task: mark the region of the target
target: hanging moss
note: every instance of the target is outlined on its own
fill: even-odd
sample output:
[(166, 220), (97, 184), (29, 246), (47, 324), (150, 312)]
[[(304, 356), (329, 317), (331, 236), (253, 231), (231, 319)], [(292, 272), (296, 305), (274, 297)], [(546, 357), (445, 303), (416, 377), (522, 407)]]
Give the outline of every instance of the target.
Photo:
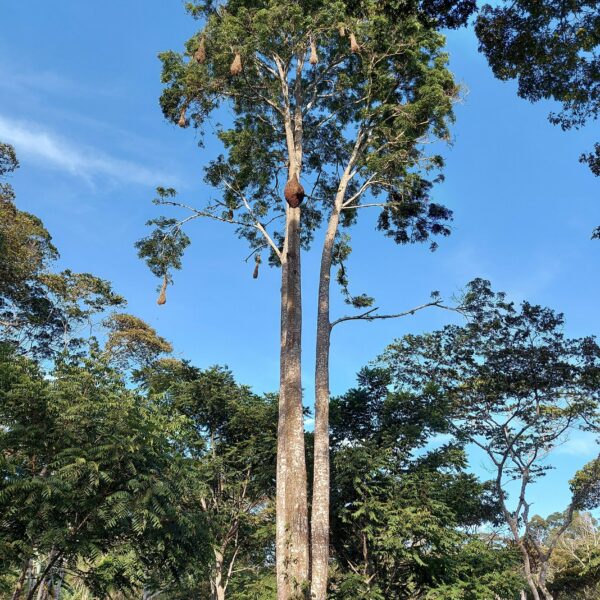
[(316, 44), (314, 40), (311, 40), (311, 52), (309, 61), (311, 65), (316, 65), (318, 62), (318, 56), (317, 51)]
[(292, 208), (297, 208), (301, 203), (305, 197), (305, 193), (304, 189), (300, 183), (295, 173), (288, 181), (284, 189), (284, 196), (288, 204)]
[(355, 36), (353, 32), (350, 35), (350, 46), (351, 52), (355, 53), (359, 52), (360, 48), (359, 44), (358, 44)]
[(157, 300), (157, 304), (160, 305), (164, 305), (166, 302), (167, 277), (167, 275), (166, 274), (163, 279), (163, 282), (161, 288), (160, 293)]
[(242, 71), (242, 64), (241, 55), (238, 53), (236, 53), (234, 58), (230, 66), (230, 72), (232, 76), (236, 76), (240, 74)]

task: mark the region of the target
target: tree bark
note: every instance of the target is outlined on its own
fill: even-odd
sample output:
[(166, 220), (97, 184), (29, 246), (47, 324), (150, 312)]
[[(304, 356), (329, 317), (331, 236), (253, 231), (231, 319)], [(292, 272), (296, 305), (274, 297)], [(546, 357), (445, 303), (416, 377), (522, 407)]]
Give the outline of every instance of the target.
[(301, 331), (302, 327), (300, 261), (300, 208), (288, 208), (287, 248), (283, 272), (285, 279), (285, 299), (285, 314), (282, 325), (282, 371), (281, 388), (283, 392), (283, 401), (280, 405), (280, 436), (281, 464), (278, 470), (278, 487), (282, 479), (283, 489), (277, 491), (284, 496), (283, 505), (284, 522), (278, 522), (279, 548), (283, 553), (283, 575), (280, 579), (283, 588), (278, 591), (278, 598), (282, 600), (301, 596), (306, 592), (309, 576), (308, 520), (307, 507), (307, 482), (305, 454), (301, 375)]
[(223, 580), (223, 560), (224, 556), (222, 551), (214, 548), (215, 562), (215, 566), (212, 578), (211, 586), (212, 590), (212, 600), (225, 600), (225, 588)]
[(329, 441), (329, 403), (330, 399), (329, 378), (329, 362), (331, 333), (330, 304), (331, 272), (334, 246), (339, 226), (340, 215), (353, 168), (362, 144), (363, 134), (359, 132), (350, 158), (338, 185), (333, 208), (329, 220), (322, 251), (319, 281), (316, 340), (315, 396), (314, 457), (313, 490), (311, 520), (311, 596), (313, 600), (325, 600), (327, 595), (329, 555), (330, 470)]
[[(309, 548), (308, 525), (307, 484), (301, 376), (301, 344), (302, 322), (300, 243), (300, 223), (301, 207), (293, 208), (288, 205), (286, 209), (286, 232), (282, 258), (280, 385), (276, 482), (276, 548), (277, 600), (290, 600), (294, 598), (305, 597), (309, 590)], [(302, 96), (302, 76), (303, 56), (299, 54), (296, 58), (296, 76), (293, 86), (295, 106), (292, 110), (287, 70), (279, 59), (275, 59), (278, 69), (286, 108), (284, 122), (289, 162), (288, 179), (295, 175), (300, 179), (303, 149)]]
[(27, 559), (24, 563), (20, 574), (14, 591), (11, 600), (20, 600), (27, 574), (29, 570), (30, 566), (30, 559)]
[(286, 242), (282, 264), (280, 386), (277, 463), (276, 534), (277, 594), (278, 600), (289, 600), (305, 593), (309, 577), (308, 514), (307, 501), (307, 482), (305, 454), (301, 375), (301, 341), (302, 321), (300, 243), (300, 208), (287, 208)]
[(526, 550), (521, 546), (521, 550), (523, 554), (524, 561), (524, 565), (525, 577), (528, 584), (532, 593), (534, 600), (541, 600), (537, 586), (531, 571), (529, 555), (528, 555)]
[(316, 345), (315, 392), (314, 464), (312, 508), (311, 519), (311, 592), (313, 600), (325, 600), (327, 593), (329, 550), (330, 473), (329, 446), (329, 363), (331, 328), (330, 319), (330, 286), (333, 249), (339, 222), (339, 209), (335, 206), (328, 225), (322, 253), (318, 297)]
[(280, 358), (280, 380), (278, 414), (277, 451), (276, 478), (276, 564), (277, 596), (278, 600), (286, 600), (288, 594), (287, 585), (286, 549), (287, 545), (286, 494), (287, 462), (287, 438), (286, 433), (288, 425), (286, 411), (287, 407), (285, 398), (286, 350), (287, 320), (287, 261), (284, 255), (282, 259), (281, 274), (281, 301)]

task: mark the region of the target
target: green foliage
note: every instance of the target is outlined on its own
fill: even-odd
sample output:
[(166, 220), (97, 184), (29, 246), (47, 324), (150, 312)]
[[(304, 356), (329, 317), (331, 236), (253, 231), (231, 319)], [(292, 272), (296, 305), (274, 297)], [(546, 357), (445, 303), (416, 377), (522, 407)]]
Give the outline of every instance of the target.
[[(211, 582), (214, 586), (218, 574), (233, 598), (261, 598), (257, 591), (272, 575), (272, 539), (274, 535), (272, 498), (274, 493), (277, 409), (277, 398), (273, 396), (258, 397), (248, 387), (237, 384), (229, 370), (215, 366), (203, 371), (183, 362), (166, 358), (147, 371), (146, 385), (151, 396), (161, 403), (165, 411), (181, 416), (178, 439), (178, 452), (189, 458), (190, 472), (188, 482), (194, 503), (205, 516), (210, 546), (213, 552), (210, 576), (202, 581), (192, 580), (186, 593), (199, 593)], [(241, 570), (243, 577), (228, 575), (230, 565), (234, 573)]]
[(47, 378), (33, 362), (4, 351), (0, 361), (0, 449), (2, 477), (0, 481), (0, 554), (4, 565), (20, 565), (26, 557), (47, 557), (47, 565), (76, 565), (82, 560), (87, 567), (86, 582), (91, 586), (100, 585), (93, 567), (103, 563), (99, 558), (130, 543), (142, 565), (147, 564), (146, 576), (167, 579), (182, 571), (182, 558), (193, 551), (198, 564), (202, 564), (201, 546), (206, 531), (202, 512), (186, 509), (187, 481), (185, 460), (176, 454), (168, 438), (177, 433), (172, 423), (152, 405), (127, 388), (122, 378), (100, 357), (61, 361)]
[(464, 471), (466, 464), (465, 454), (459, 444), (453, 443), (431, 447), (437, 436), (448, 431), (447, 408), (443, 398), (433, 397), (425, 400), (407, 393), (390, 392), (391, 374), (387, 369), (373, 368), (360, 372), (358, 387), (333, 400), (331, 409), (332, 473), (332, 540), (335, 562), (331, 585), (331, 597), (338, 599), (362, 598), (371, 600), (414, 597), (484, 599), (502, 589), (512, 598), (522, 583), (515, 571), (515, 555), (512, 550), (494, 545), (493, 541), (467, 533), (466, 528), (474, 528), (496, 520), (498, 507), (491, 498), (490, 487)]
[(592, 510), (600, 507), (600, 456), (587, 464), (575, 474), (574, 478), (570, 481), (570, 485), (573, 496), (573, 503), (576, 510)]
[[(595, 120), (600, 113), (600, 78), (598, 74), (598, 50), (600, 46), (600, 32), (598, 25), (600, 14), (597, 0), (577, 0), (566, 2), (559, 0), (546, 0), (542, 2), (519, 0), (515, 2), (502, 2), (497, 5), (484, 4), (477, 19), (476, 30), (480, 43), (480, 48), (485, 54), (495, 75), (502, 80), (517, 78), (519, 96), (535, 102), (544, 99), (553, 99), (563, 105), (562, 113), (550, 115), (550, 120), (564, 129), (582, 126), (587, 120)], [(587, 162), (594, 173), (598, 175), (598, 144), (595, 154), (583, 154), (582, 161)]]
[[(454, 431), (472, 442), (481, 436), (480, 442), (491, 455), (501, 462), (507, 475), (518, 473), (526, 467), (513, 457), (527, 457), (536, 449), (535, 457), (550, 451), (571, 428), (597, 419), (600, 349), (594, 338), (568, 339), (563, 332), (563, 316), (549, 309), (523, 302), (519, 310), (500, 293), (494, 293), (486, 281), (476, 280), (470, 283), (464, 296), (462, 309), (470, 320), (465, 326), (449, 325), (438, 331), (420, 336), (406, 336), (389, 347), (383, 359), (394, 371), (394, 384), (400, 389), (418, 390), (422, 398), (439, 395), (445, 397), (456, 421)], [(548, 468), (547, 464), (534, 459), (527, 467), (527, 480), (532, 481)]]
[(128, 314), (113, 314), (103, 322), (109, 333), (105, 346), (105, 352), (110, 356), (110, 360), (124, 367), (128, 367), (132, 365), (138, 365), (142, 367), (149, 367), (161, 354), (168, 354), (172, 352), (172, 345), (166, 340), (157, 334), (155, 330), (139, 318)]
[[(577, 513), (568, 529), (563, 535), (552, 557), (551, 563), (552, 575), (551, 591), (559, 598), (565, 597), (575, 600), (595, 600), (600, 592), (600, 540), (598, 523), (590, 513)], [(551, 515), (543, 524), (546, 530), (547, 537), (552, 538), (556, 530), (555, 515)]]
[[(450, 210), (431, 201), (430, 192), (435, 176), (428, 178), (444, 164), (440, 156), (426, 155), (424, 141), (435, 138), (448, 139), (453, 106), (459, 90), (448, 68), (443, 38), (434, 28), (441, 25), (454, 27), (464, 23), (475, 7), (474, 2), (310, 2), (288, 3), (271, 0), (259, 2), (187, 2), (188, 11), (203, 24), (201, 30), (186, 42), (183, 53), (170, 51), (160, 54), (163, 65), (161, 107), (166, 118), (182, 126), (193, 125), (203, 139), (209, 117), (223, 107), (233, 112), (233, 122), (217, 125), (216, 134), (225, 151), (206, 167), (206, 182), (220, 190), (222, 198), (210, 201), (181, 220), (159, 219), (151, 223), (157, 229), (137, 246), (153, 272), (161, 276), (170, 268), (177, 268), (185, 245), (170, 240), (169, 230), (178, 236), (182, 222), (202, 216), (233, 224), (254, 251), (269, 250), (271, 264), (279, 264), (272, 245), (282, 249), (285, 237), (283, 187), (287, 179), (291, 152), (302, 151), (302, 177), (312, 189), (302, 207), (301, 244), (307, 250), (317, 229), (330, 212), (345, 165), (352, 161), (351, 176), (340, 221), (345, 227), (356, 223), (359, 211), (355, 210), (363, 198), (376, 199), (382, 213), (377, 227), (399, 244), (421, 242), (438, 235), (449, 235)], [(301, 123), (302, 132), (291, 146), (285, 132)], [(159, 204), (178, 205), (172, 198), (172, 190), (162, 190)], [(241, 58), (242, 72), (233, 76), (230, 67), (236, 53)], [(319, 57), (315, 65), (307, 59), (312, 43)], [(360, 50), (351, 48), (348, 34), (356, 36)], [(367, 297), (360, 296), (355, 303), (359, 308), (368, 305)], [(273, 244), (269, 243), (261, 228), (267, 231)]]
[[(151, 235), (138, 241), (135, 245), (138, 250), (139, 257), (145, 260), (153, 274), (158, 277), (166, 277), (168, 282), (172, 281), (169, 273), (174, 269), (181, 269), (181, 258), (185, 249), (190, 243), (188, 236), (183, 232), (177, 220), (160, 217), (147, 222), (147, 226), (156, 226)], [(168, 202), (167, 198), (174, 198), (176, 194), (174, 189), (157, 188), (159, 198), (156, 202)]]
[[(50, 234), (38, 218), (17, 208), (14, 202), (14, 192), (8, 184), (0, 188), (0, 333), (4, 341), (9, 341), (21, 352), (48, 358), (63, 350), (80, 346), (83, 340), (77, 336), (82, 325), (90, 326), (94, 316), (114, 307), (122, 306), (125, 302), (123, 298), (113, 292), (109, 283), (88, 273), (74, 273), (68, 270), (58, 273), (51, 272), (52, 263), (58, 258), (58, 252), (52, 243)], [(18, 167), (18, 162), (11, 146), (0, 143), (0, 178)]]

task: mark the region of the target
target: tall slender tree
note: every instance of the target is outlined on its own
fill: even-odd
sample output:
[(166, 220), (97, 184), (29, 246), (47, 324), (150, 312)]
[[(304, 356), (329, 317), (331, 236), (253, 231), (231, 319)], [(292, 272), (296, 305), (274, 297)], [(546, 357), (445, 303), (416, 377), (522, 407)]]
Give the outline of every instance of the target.
[[(281, 338), (277, 484), (277, 564), (279, 599), (307, 592), (311, 578), (313, 597), (321, 599), (326, 595), (328, 551), (329, 444), (328, 437), (329, 371), (328, 366), (330, 332), (329, 301), (332, 264), (340, 265), (339, 282), (351, 305), (371, 310), (365, 317), (373, 318), (372, 299), (364, 295), (350, 296), (344, 262), (350, 251), (348, 238), (340, 236), (340, 227), (353, 225), (364, 208), (380, 208), (378, 228), (398, 243), (423, 241), (436, 234), (448, 235), (449, 210), (431, 201), (430, 191), (443, 160), (425, 151), (427, 142), (447, 137), (457, 87), (446, 65), (442, 36), (435, 30), (446, 3), (314, 2), (190, 2), (187, 9), (203, 22), (198, 34), (188, 41), (184, 53), (162, 53), (164, 91), (160, 101), (166, 117), (182, 127), (193, 125), (202, 132), (210, 113), (225, 105), (233, 110), (233, 121), (216, 132), (226, 151), (206, 167), (206, 180), (222, 191), (222, 196), (199, 207), (179, 201), (173, 189), (159, 189), (158, 203), (188, 209), (187, 217), (154, 220), (155, 231), (137, 246), (155, 274), (163, 278), (163, 289), (172, 279), (172, 270), (180, 267), (180, 255), (189, 241), (181, 225), (197, 218), (208, 218), (235, 226), (238, 236), (247, 239), (256, 257), (256, 274), (263, 252), (268, 252), (270, 263), (281, 267)], [(307, 249), (324, 217), (328, 220), (322, 253), (318, 302), (314, 495), (312, 505), (312, 546), (310, 554), (301, 383), (301, 249)], [(473, 8), (473, 2), (461, 2), (448, 13), (446, 24), (457, 25)]]

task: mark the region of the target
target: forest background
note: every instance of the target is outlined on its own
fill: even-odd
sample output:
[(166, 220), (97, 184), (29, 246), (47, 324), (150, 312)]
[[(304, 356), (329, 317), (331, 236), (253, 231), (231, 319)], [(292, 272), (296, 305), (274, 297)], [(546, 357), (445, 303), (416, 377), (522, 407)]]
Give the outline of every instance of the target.
[[(128, 299), (128, 310), (144, 319), (174, 343), (175, 353), (201, 367), (227, 363), (239, 379), (259, 393), (277, 389), (278, 353), (277, 293), (278, 273), (265, 267), (255, 282), (245, 243), (233, 240), (224, 226), (199, 222), (193, 224), (194, 243), (185, 256), (185, 273), (176, 275), (166, 308), (155, 306), (155, 281), (136, 254), (132, 243), (146, 233), (142, 223), (150, 216), (149, 200), (156, 185), (177, 186), (182, 199), (196, 200), (212, 192), (201, 183), (200, 168), (221, 150), (210, 137), (200, 153), (193, 130), (183, 133), (163, 120), (157, 100), (161, 90), (157, 51), (178, 47), (196, 28), (179, 3), (155, 0), (124, 3), (114, 0), (97, 5), (70, 0), (55, 4), (1, 3), (3, 34), (0, 38), (0, 139), (16, 146), (22, 168), (10, 179), (18, 194), (20, 208), (38, 215), (52, 233), (64, 265), (76, 271), (90, 271), (113, 282), (115, 289)], [(593, 126), (566, 133), (546, 121), (553, 104), (542, 102), (532, 105), (516, 96), (516, 83), (495, 80), (483, 55), (479, 54), (472, 28), (447, 32), (451, 69), (463, 87), (463, 99), (457, 107), (451, 147), (441, 149), (446, 158), (446, 182), (435, 187), (434, 198), (454, 210), (453, 234), (432, 254), (423, 246), (399, 248), (383, 237), (363, 235), (374, 226), (375, 216), (364, 218), (353, 232), (354, 250), (350, 265), (353, 288), (373, 295), (384, 312), (400, 311), (427, 300), (434, 289), (449, 298), (474, 277), (485, 277), (515, 300), (525, 299), (565, 312), (567, 334), (574, 337), (597, 333), (598, 264), (600, 245), (589, 240), (593, 226), (600, 222), (596, 178), (576, 158), (594, 143)], [(434, 309), (397, 322), (346, 324), (334, 333), (331, 359), (332, 394), (342, 393), (354, 383), (356, 372), (396, 336), (433, 330), (456, 317)], [(537, 484), (534, 511), (544, 515), (564, 508), (570, 497), (565, 481), (597, 451), (592, 436), (581, 433), (558, 449), (555, 469)], [(314, 319), (316, 264), (314, 256), (304, 261), (305, 319)], [(308, 327), (304, 343), (305, 373), (312, 373), (314, 340)], [(473, 453), (470, 467), (486, 479), (482, 458)], [(334, 295), (333, 318), (345, 311), (341, 300)], [(308, 402), (314, 395), (310, 376), (304, 383)], [(226, 123), (229, 116), (224, 111), (217, 117)]]

